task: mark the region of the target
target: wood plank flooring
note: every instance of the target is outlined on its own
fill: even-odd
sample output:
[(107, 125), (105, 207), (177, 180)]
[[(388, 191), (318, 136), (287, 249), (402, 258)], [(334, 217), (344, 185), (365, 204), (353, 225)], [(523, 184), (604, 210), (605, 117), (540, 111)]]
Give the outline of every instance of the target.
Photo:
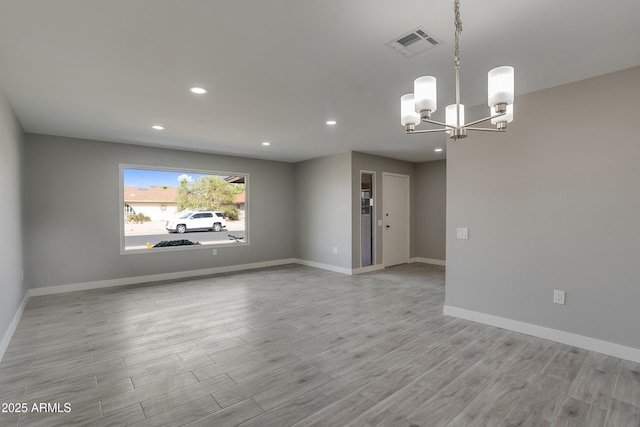
[[(640, 426), (640, 365), (573, 347), (441, 315), (444, 301), (444, 267), (410, 264), (352, 277), (296, 265), (218, 275), (205, 278), (79, 292), (31, 298), (0, 367), (0, 403), (26, 403), (27, 412), (0, 413), (0, 426), (179, 426), (414, 426), (616, 426), (627, 427)], [(69, 413), (36, 412), (41, 403), (72, 405)]]

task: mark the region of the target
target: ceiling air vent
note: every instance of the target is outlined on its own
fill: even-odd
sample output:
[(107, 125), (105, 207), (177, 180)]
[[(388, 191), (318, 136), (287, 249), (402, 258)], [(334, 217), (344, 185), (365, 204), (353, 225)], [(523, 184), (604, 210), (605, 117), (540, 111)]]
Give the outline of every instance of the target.
[(406, 36), (402, 37), (401, 39), (397, 40), (397, 43), (401, 44), (402, 46), (406, 47), (422, 39), (415, 33), (411, 33)]
[(397, 37), (385, 44), (406, 58), (410, 58), (427, 51), (437, 46), (442, 42), (424, 27), (420, 26)]

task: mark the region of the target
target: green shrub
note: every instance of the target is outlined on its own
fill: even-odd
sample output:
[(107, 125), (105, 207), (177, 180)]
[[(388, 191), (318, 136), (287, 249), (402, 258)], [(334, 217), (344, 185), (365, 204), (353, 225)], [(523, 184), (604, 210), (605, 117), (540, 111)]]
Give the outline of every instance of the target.
[(151, 221), (150, 217), (142, 213), (136, 213), (138, 214), (134, 214), (128, 215), (127, 220), (131, 223), (141, 224), (142, 223)]
[(227, 206), (229, 205), (221, 207), (221, 211), (227, 220), (238, 220), (239, 218), (239, 210), (234, 206)]

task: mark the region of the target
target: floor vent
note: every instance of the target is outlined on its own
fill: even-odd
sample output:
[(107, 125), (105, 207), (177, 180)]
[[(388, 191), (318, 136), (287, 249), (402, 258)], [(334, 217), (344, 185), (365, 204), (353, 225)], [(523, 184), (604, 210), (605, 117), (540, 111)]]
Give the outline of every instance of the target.
[(425, 28), (421, 26), (413, 29), (401, 35), (386, 43), (386, 45), (403, 56), (409, 58), (425, 52), (441, 44), (441, 41)]

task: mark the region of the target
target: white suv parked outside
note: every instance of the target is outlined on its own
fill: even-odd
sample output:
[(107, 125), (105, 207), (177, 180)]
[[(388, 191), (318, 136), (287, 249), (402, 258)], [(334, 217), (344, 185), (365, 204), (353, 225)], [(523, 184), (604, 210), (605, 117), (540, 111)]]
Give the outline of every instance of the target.
[(227, 226), (225, 218), (221, 212), (211, 211), (198, 211), (196, 212), (187, 212), (179, 217), (167, 221), (165, 228), (170, 232), (185, 233), (186, 231), (197, 230), (210, 230), (218, 232)]

